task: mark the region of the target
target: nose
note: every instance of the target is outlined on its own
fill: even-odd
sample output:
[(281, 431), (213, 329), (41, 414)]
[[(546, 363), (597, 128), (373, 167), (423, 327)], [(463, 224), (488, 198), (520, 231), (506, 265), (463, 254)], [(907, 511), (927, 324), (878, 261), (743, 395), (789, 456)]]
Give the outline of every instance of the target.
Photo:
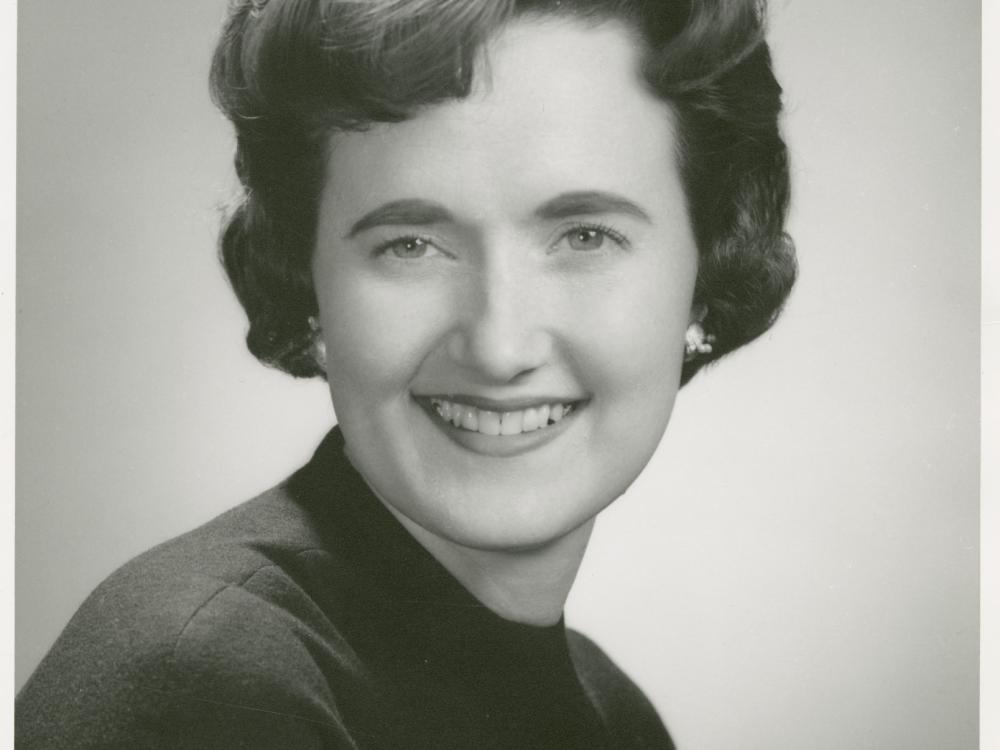
[(493, 262), (484, 262), (456, 297), (457, 312), (456, 325), (448, 342), (448, 352), (452, 359), (478, 379), (490, 383), (509, 383), (545, 365), (552, 355), (553, 345), (549, 311), (546, 306), (543, 284), (538, 273), (520, 266), (516, 261), (500, 260)]

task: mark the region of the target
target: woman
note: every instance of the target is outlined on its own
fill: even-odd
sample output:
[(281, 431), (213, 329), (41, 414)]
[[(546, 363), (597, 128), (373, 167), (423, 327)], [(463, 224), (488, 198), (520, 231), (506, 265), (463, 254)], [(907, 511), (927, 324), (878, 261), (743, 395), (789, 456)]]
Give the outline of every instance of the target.
[(700, 367), (753, 339), (772, 324), (795, 278), (794, 256), (782, 230), (789, 189), (785, 151), (777, 126), (781, 92), (771, 73), (757, 2), (574, 2), (256, 0), (234, 3), (213, 61), (213, 92), (238, 132), (237, 170), (246, 192), (222, 234), (222, 259), (250, 320), (248, 346), (257, 357), (294, 375), (326, 377), (339, 424), (305, 467), (280, 486), (131, 562), (102, 584), (75, 617), (19, 697), (17, 732), (22, 747), (670, 748), (667, 732), (644, 696), (593, 643), (563, 627), (562, 611), (597, 514), (625, 491), (650, 458), (668, 422), (676, 392)]

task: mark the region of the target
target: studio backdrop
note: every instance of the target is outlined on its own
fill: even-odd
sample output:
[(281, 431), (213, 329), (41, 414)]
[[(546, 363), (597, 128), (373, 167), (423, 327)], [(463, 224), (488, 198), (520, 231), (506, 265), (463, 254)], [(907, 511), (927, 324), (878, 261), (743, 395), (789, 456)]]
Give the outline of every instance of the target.
[[(790, 225), (802, 272), (783, 317), (767, 336), (698, 375), (681, 393), (666, 437), (646, 473), (601, 517), (568, 607), (567, 622), (596, 639), (648, 694), (684, 750), (931, 750), (976, 748), (978, 647), (979, 3), (906, 0), (858, 3), (776, 0), (771, 7), (770, 35), (777, 73), (786, 91), (784, 130), (792, 157), (793, 197)], [(17, 385), (17, 686), (21, 686), (82, 600), (102, 579), (136, 553), (199, 524), (276, 483), (304, 462), (334, 419), (324, 382), (295, 380), (258, 364), (243, 347), (246, 322), (215, 257), (220, 210), (235, 189), (230, 128), (207, 97), (207, 64), (224, 11), (224, 1), (36, 0), (19, 6)]]

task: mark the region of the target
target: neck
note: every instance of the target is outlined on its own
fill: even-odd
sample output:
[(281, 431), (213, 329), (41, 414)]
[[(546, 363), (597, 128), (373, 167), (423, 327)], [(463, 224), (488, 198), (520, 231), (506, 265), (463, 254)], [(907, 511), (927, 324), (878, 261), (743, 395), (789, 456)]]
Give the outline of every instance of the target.
[(485, 550), (463, 546), (435, 535), (389, 507), (410, 533), (478, 600), (503, 618), (530, 625), (545, 626), (557, 623), (561, 617), (565, 603), (581, 563), (594, 523), (592, 519), (560, 538), (536, 547), (513, 550)]

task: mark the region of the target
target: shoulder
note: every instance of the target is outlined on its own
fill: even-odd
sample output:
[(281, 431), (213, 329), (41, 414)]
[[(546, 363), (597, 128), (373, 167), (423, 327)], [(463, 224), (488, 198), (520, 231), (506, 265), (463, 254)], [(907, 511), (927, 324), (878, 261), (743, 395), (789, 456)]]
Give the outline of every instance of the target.
[(72, 747), (185, 746), (176, 733), (187, 732), (192, 746), (221, 747), (250, 731), (256, 744), (237, 745), (251, 747), (281, 746), (286, 738), (339, 731), (339, 721), (324, 668), (330, 664), (350, 669), (350, 652), (314, 601), (312, 581), (321, 577), (330, 557), (319, 546), (307, 517), (280, 486), (193, 531), (163, 544), (129, 562), (100, 584), (82, 605), (18, 697), (16, 719), (18, 747)]
[(307, 614), (311, 579), (316, 576), (315, 566), (328, 563), (329, 555), (322, 549), (305, 514), (289, 496), (283, 484), (223, 514), (196, 529), (161, 544), (127, 562), (102, 582), (79, 608), (53, 649), (54, 653), (105, 650), (158, 658), (165, 649), (173, 654), (178, 645), (240, 626), (243, 618), (253, 613), (261, 625), (276, 627)]
[(573, 630), (567, 630), (567, 637), (571, 656), (578, 675), (586, 693), (616, 741), (615, 747), (655, 750), (673, 750), (674, 746), (657, 712), (641, 690), (607, 655), (604, 651), (585, 635)]

